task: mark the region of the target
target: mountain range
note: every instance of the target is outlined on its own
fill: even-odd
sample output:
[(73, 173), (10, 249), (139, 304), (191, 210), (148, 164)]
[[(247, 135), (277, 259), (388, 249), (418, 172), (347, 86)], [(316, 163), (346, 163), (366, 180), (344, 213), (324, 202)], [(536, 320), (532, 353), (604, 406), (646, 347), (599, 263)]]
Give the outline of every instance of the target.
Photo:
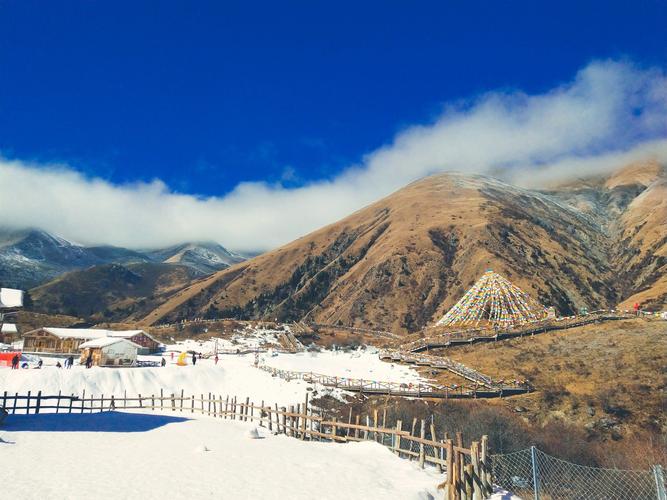
[(241, 256), (233, 253), (216, 243), (187, 243), (162, 249), (142, 251), (110, 246), (83, 246), (43, 231), (34, 229), (18, 230), (0, 229), (0, 282), (3, 286), (27, 289), (40, 285), (71, 271), (82, 270), (95, 266), (111, 264), (125, 265), (147, 263), (162, 263), (183, 265), (193, 270), (195, 275), (202, 276), (226, 268), (245, 259)]
[(664, 165), (651, 162), (631, 165), (610, 175), (578, 180), (540, 190), (523, 189), (483, 175), (441, 174), (422, 179), (347, 217), (284, 246), (225, 269), (182, 288), (140, 320), (145, 325), (201, 316), (252, 319), (305, 320), (406, 331), (414, 331), (438, 320), (487, 269), (494, 269), (546, 305), (555, 307), (560, 314), (611, 307), (629, 307), (636, 301), (649, 308), (663, 308), (667, 299), (667, 181)]

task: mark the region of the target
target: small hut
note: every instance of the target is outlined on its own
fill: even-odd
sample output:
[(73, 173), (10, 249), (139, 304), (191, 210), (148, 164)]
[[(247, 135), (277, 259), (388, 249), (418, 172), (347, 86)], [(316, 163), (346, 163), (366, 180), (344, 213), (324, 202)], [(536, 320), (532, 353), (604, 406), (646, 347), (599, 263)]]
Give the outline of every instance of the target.
[(137, 357), (137, 353), (140, 346), (137, 344), (124, 338), (102, 337), (85, 342), (80, 345), (81, 353), (80, 363), (84, 365), (89, 355), (92, 359), (93, 366), (132, 366), (136, 365)]

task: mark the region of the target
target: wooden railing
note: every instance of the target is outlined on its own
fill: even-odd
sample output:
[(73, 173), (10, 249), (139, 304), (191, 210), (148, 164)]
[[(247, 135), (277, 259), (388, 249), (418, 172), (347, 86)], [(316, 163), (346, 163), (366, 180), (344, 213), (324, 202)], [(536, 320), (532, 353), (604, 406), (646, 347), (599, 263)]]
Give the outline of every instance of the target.
[(382, 395), (418, 398), (450, 399), (459, 399), (464, 398), (468, 399), (501, 397), (529, 392), (528, 388), (520, 386), (509, 386), (500, 384), (496, 386), (485, 387), (480, 383), (470, 387), (458, 386), (452, 387), (441, 385), (418, 382), (414, 383), (381, 381), (333, 376), (310, 372), (304, 372), (284, 370), (264, 365), (257, 365), (258, 368), (285, 380), (302, 380), (306, 382), (369, 395)]
[(329, 416), (322, 410), (311, 406), (306, 395), (303, 404), (283, 406), (251, 402), (249, 397), (242, 398), (218, 395), (212, 393), (186, 396), (184, 392), (167, 394), (161, 389), (160, 393), (143, 396), (86, 395), (84, 390), (81, 396), (47, 395), (28, 393), (24, 395), (3, 393), (2, 406), (10, 414), (71, 413), (88, 413), (121, 410), (143, 410), (200, 414), (216, 418), (255, 423), (273, 433), (286, 435), (300, 440), (338, 442), (374, 441), (384, 445), (400, 458), (416, 460), (421, 468), (431, 465), (446, 473), (445, 481), (438, 486), (445, 490), (445, 498), (449, 500), (482, 500), (491, 494), (493, 485), (488, 447), (488, 438), (484, 436), (468, 448), (464, 447), (460, 432), (452, 439), (445, 433), (438, 434), (433, 424), (428, 425), (426, 420), (413, 419), (411, 426), (405, 426), (400, 419), (393, 425), (387, 423), (385, 409), (381, 419), (377, 409), (363, 419), (361, 415), (353, 416), (351, 408), (346, 421)]
[(601, 310), (592, 312), (586, 315), (547, 320), (515, 326), (510, 328), (495, 329), (491, 328), (474, 328), (442, 333), (421, 338), (399, 345), (398, 349), (402, 351), (417, 352), (428, 349), (445, 347), (461, 343), (470, 343), (530, 335), (551, 331), (578, 327), (597, 322), (625, 319), (635, 317), (627, 312)]

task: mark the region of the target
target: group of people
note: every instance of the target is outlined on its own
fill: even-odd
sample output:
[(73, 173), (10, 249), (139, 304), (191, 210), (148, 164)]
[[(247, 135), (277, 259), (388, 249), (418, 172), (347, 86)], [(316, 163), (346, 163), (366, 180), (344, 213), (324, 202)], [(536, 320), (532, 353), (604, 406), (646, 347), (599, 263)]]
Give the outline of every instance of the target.
[[(74, 356), (70, 356), (66, 358), (64, 362), (64, 367), (69, 370), (72, 366), (74, 362)], [(56, 366), (58, 368), (63, 368), (63, 365), (59, 362), (61, 361), (57, 361)]]
[[(19, 369), (20, 361), (20, 357), (17, 353), (12, 357), (11, 364), (11, 369)], [(43, 365), (43, 361), (40, 357), (37, 364), (36, 369), (40, 369)], [(21, 363), (21, 368), (25, 369), (29, 368), (28, 362), (24, 361), (22, 365)]]

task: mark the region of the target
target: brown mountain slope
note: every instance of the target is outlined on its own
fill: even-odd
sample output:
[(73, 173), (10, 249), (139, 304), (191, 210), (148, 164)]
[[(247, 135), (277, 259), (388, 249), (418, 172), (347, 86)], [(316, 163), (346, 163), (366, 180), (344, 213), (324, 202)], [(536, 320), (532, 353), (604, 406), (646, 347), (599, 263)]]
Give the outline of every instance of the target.
[(609, 261), (610, 240), (607, 229), (594, 215), (572, 207), (556, 196), (517, 188), (486, 177), (468, 177), (457, 174), (443, 174), (420, 180), (340, 221), (273, 251), (220, 272), (171, 298), (143, 320), (149, 324), (196, 316), (280, 319), (284, 320), (307, 319), (316, 321), (388, 328), (405, 331), (417, 329), (439, 318), (486, 269), (493, 268), (548, 305), (554, 305), (563, 314), (581, 307), (595, 308), (615, 304), (619, 299)]
[(608, 250), (610, 265), (615, 271), (611, 284), (618, 292), (621, 308), (631, 308), (636, 301), (649, 308), (659, 308), (667, 304), (667, 176), (664, 167), (653, 161), (632, 164), (605, 178), (600, 177), (572, 183), (551, 192), (596, 220), (608, 235)]
[(143, 317), (172, 294), (197, 278), (198, 274), (195, 270), (187, 266), (156, 263), (141, 263), (127, 265), (113, 264), (101, 265), (67, 273), (30, 291), (34, 311), (71, 315), (85, 318), (89, 321), (116, 321), (131, 320)]

